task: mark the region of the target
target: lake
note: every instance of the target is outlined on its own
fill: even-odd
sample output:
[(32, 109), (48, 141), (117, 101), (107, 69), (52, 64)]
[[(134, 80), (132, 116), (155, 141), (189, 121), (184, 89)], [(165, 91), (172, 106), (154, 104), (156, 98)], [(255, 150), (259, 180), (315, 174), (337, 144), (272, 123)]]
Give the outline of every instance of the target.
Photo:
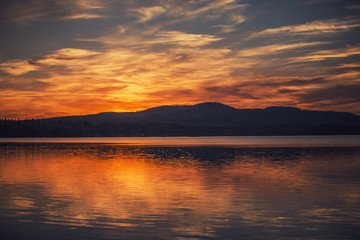
[(132, 138), (68, 138), (0, 139), (0, 239), (197, 239), (360, 239), (360, 136), (301, 136), (269, 137), (210, 137)]

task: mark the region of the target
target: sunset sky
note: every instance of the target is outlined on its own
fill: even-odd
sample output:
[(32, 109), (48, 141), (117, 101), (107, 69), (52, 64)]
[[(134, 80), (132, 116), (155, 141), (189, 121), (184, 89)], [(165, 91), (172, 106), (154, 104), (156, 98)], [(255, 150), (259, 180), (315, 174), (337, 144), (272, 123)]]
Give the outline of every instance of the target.
[(6, 0), (0, 2), (0, 118), (36, 118), (109, 112), (136, 111), (161, 105), (190, 104), (211, 101), (221, 102), (239, 108), (262, 108), (270, 106), (291, 106), (306, 109), (344, 111), (360, 114), (360, 2), (342, 0), (125, 0)]

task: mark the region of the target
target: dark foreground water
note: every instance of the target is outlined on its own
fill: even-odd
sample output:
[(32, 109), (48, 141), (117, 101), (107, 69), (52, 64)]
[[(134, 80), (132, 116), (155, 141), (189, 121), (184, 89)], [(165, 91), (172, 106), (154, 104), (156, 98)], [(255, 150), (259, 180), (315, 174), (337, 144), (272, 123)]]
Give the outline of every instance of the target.
[[(329, 137), (328, 145), (322, 144), (310, 137), (306, 144), (294, 144), (295, 136), (292, 143), (288, 138), (280, 144), (246, 142), (243, 138), (229, 140), (224, 144), (219, 143), (219, 138), (206, 138), (205, 143), (189, 138), (187, 145), (184, 137), (177, 143), (165, 138), (153, 144), (139, 142), (128, 144), (124, 142), (91, 143), (77, 140), (49, 141), (6, 142), (0, 143), (0, 239), (189, 239), (360, 239), (360, 137), (350, 137), (346, 140), (337, 138), (338, 143)], [(280, 139), (274, 138), (274, 143)]]

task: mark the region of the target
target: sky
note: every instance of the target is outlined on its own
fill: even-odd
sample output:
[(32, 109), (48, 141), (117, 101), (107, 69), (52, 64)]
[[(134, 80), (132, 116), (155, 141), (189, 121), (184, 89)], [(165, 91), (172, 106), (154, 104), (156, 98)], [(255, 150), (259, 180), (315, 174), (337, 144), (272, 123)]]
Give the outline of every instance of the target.
[(342, 0), (119, 0), (0, 0), (0, 117), (25, 119), (113, 112), (137, 111), (161, 105), (185, 105), (206, 102), (219, 102), (238, 108), (263, 108), (271, 106), (288, 106), (314, 110), (344, 111), (360, 114), (360, 1)]

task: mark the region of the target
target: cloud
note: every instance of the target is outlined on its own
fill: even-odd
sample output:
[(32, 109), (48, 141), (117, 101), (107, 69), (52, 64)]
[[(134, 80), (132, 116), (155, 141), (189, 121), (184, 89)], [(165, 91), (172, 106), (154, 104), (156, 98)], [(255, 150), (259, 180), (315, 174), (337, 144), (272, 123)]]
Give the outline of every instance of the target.
[(106, 8), (105, 5), (104, 1), (98, 0), (75, 0), (76, 5), (83, 9), (101, 9)]
[[(330, 83), (329, 76), (321, 77), (277, 76), (255, 75), (250, 65), (242, 66), (242, 57), (232, 54), (229, 49), (223, 49), (203, 48), (198, 46), (184, 45), (176, 43), (174, 47), (164, 50), (120, 46), (102, 49), (102, 52), (83, 49), (68, 48), (60, 49), (42, 57), (4, 64), (0, 66), (10, 74), (24, 74), (35, 69), (39, 73), (46, 72), (41, 81), (49, 84), (46, 88), (46, 93), (40, 90), (36, 93), (38, 98), (31, 98), (35, 105), (42, 105), (43, 97), (48, 96), (47, 104), (53, 104), (55, 109), (72, 114), (79, 114), (79, 106), (73, 103), (81, 103), (75, 99), (104, 99), (97, 109), (83, 102), (81, 112), (92, 113), (96, 110), (107, 111), (123, 111), (129, 109), (136, 110), (164, 104), (194, 103), (215, 100), (241, 107), (250, 107), (255, 105), (261, 107), (293, 103), (297, 101), (293, 94), (303, 94), (311, 89), (325, 87)], [(8, 87), (8, 93), (24, 100), (30, 98), (24, 93), (27, 85), (15, 85), (16, 79), (2, 83)], [(300, 43), (300, 45), (288, 46), (272, 46), (276, 52), (317, 43)], [(187, 35), (177, 34), (161, 36), (175, 42), (179, 41), (183, 42), (182, 37)], [(244, 67), (236, 76), (231, 76), (232, 70)], [(127, 102), (127, 109), (118, 102)], [(262, 64), (263, 60), (259, 58), (256, 65)], [(111, 109), (101, 109), (105, 107), (110, 107), (112, 102), (114, 105)], [(41, 83), (33, 82), (40, 89)], [(260, 56), (255, 50), (256, 53), (248, 56)], [(6, 104), (3, 109), (11, 109)], [(9, 99), (9, 95), (1, 97)], [(32, 78), (27, 81), (37, 81)], [(36, 107), (29, 106), (29, 110)], [(271, 47), (265, 46), (264, 50)]]
[(219, 28), (221, 29), (221, 33), (227, 33), (235, 31), (235, 29), (237, 25), (242, 23), (246, 21), (246, 19), (244, 16), (235, 14), (231, 14), (228, 21), (230, 23), (226, 24), (220, 24), (212, 26), (212, 28)]
[(201, 89), (205, 91), (207, 96), (209, 96), (226, 99), (229, 96), (236, 96), (247, 101), (252, 100), (256, 100), (259, 102), (267, 102), (272, 101), (276, 102), (276, 99), (281, 99), (280, 95), (277, 93), (288, 94), (296, 92), (302, 92), (307, 89), (312, 89), (315, 87), (320, 87), (330, 82), (328, 80), (321, 77), (313, 78), (305, 78), (283, 77), (268, 77), (262, 76), (256, 77), (256, 81), (250, 76), (245, 76), (240, 80), (234, 78), (232, 82), (213, 84), (209, 83), (202, 85)]
[(230, 20), (233, 25), (236, 25), (242, 23), (246, 21), (246, 18), (245, 17), (241, 15), (234, 14), (230, 16)]
[(334, 86), (316, 89), (310, 91), (302, 94), (297, 95), (302, 103), (321, 102), (334, 104), (338, 104), (340, 105), (344, 103), (344, 102), (349, 103), (358, 103), (360, 100), (360, 85), (358, 84), (355, 85), (353, 84), (348, 85), (340, 84)]
[(178, 13), (181, 13), (181, 15), (189, 17), (197, 17), (207, 12), (216, 11), (214, 12), (222, 13), (235, 10), (235, 11), (239, 9), (243, 8), (247, 6), (246, 4), (240, 4), (236, 3), (236, 0), (217, 0), (213, 1), (204, 1), (205, 3), (200, 7), (196, 7), (197, 4), (198, 6), (198, 2), (194, 1), (194, 2), (190, 1), (191, 5), (193, 5), (191, 9), (187, 11), (184, 8), (182, 12), (178, 11)]
[[(232, 71), (228, 69), (229, 59), (222, 58), (228, 51), (217, 49), (183, 48), (180, 44), (178, 48), (174, 48), (169, 51), (152, 52), (124, 47), (105, 49), (101, 52), (92, 51), (83, 49), (60, 49), (42, 57), (3, 64), (1, 67), (10, 74), (23, 74), (35, 69), (40, 73), (46, 72), (41, 81), (49, 84), (45, 91), (40, 90), (35, 92), (36, 97), (30, 99), (25, 87), (16, 83), (19, 79), (10, 80), (2, 84), (10, 89), (0, 96), (5, 105), (4, 109), (26, 108), (34, 114), (37, 109), (42, 111), (48, 106), (52, 105), (52, 109), (56, 109), (53, 114), (47, 111), (51, 117), (60, 111), (70, 114), (91, 113), (102, 111), (139, 110), (148, 107), (159, 105), (160, 99), (157, 105), (149, 94), (155, 91), (164, 93), (174, 91), (181, 91), (185, 88), (196, 87), (197, 82), (216, 78), (221, 74)], [(99, 108), (93, 107), (90, 103), (99, 100)], [(32, 105), (24, 106), (20, 101), (32, 101)], [(10, 100), (15, 102), (12, 96), (16, 96), (16, 106), (6, 102)], [(88, 103), (81, 103), (75, 99), (87, 99)], [(172, 97), (173, 105), (179, 100)], [(25, 68), (20, 64), (26, 64), (30, 69)], [(35, 81), (36, 75), (28, 81)], [(15, 67), (21, 68), (16, 70), (22, 72), (14, 72)], [(128, 107), (119, 103), (127, 102)], [(160, 96), (163, 101), (165, 96)], [(45, 97), (47, 103), (43, 102)], [(193, 94), (192, 98), (197, 94)]]
[(344, 0), (307, 0), (306, 3), (309, 4), (322, 4), (333, 3), (342, 1)]
[(31, 71), (41, 70), (41, 68), (49, 66), (62, 65), (70, 65), (63, 62), (66, 61), (75, 61), (83, 58), (87, 58), (91, 56), (98, 55), (98, 52), (82, 49), (67, 48), (58, 50), (51, 54), (38, 58), (31, 59), (27, 60), (13, 61), (2, 63), (0, 65), (0, 69), (5, 72), (12, 75), (22, 75), (27, 73)]
[(26, 91), (43, 91), (47, 89), (47, 88), (51, 86), (51, 84), (47, 82), (35, 80), (36, 81), (24, 81), (16, 79), (17, 80), (4, 80), (0, 81), (0, 90), (3, 91), (9, 90)]
[(302, 48), (306, 47), (319, 45), (326, 44), (326, 42), (301, 42), (303, 43), (298, 43), (280, 44), (276, 44), (258, 47), (252, 48), (247, 48), (243, 50), (238, 51), (238, 55), (242, 57), (250, 57), (281, 53), (288, 50), (294, 50), (292, 49)]
[(261, 37), (281, 35), (315, 35), (327, 33), (333, 33), (347, 31), (360, 27), (360, 20), (356, 18), (354, 19), (347, 19), (343, 20), (335, 19), (324, 21), (314, 21), (299, 25), (294, 25), (284, 26), (277, 28), (271, 28), (258, 32), (253, 33), (250, 37)]
[[(165, 104), (183, 104), (207, 101), (220, 101), (238, 107), (265, 107), (273, 105), (315, 106), (315, 102), (303, 102), (300, 96), (309, 94), (313, 91), (343, 85), (356, 85), (359, 81), (359, 63), (353, 61), (360, 54), (360, 49), (354, 42), (360, 22), (356, 17), (339, 18), (271, 28), (251, 34), (247, 31), (260, 24), (265, 27), (274, 22), (261, 23), (254, 12), (255, 2), (252, 8), (235, 0), (191, 0), (127, 1), (55, 0), (50, 2), (43, 0), (15, 0), (8, 3), (8, 15), (3, 11), (2, 16), (12, 27), (14, 22), (61, 21), (59, 34), (43, 48), (39, 46), (23, 55), (36, 57), (25, 57), (0, 63), (2, 78), (0, 85), (7, 90), (0, 93), (2, 108), (14, 111), (26, 108), (35, 117), (37, 110), (52, 116), (61, 113), (71, 114), (94, 113), (101, 111), (133, 111)], [(94, 19), (94, 25), (87, 25), (82, 32), (83, 22), (79, 21), (72, 25), (70, 21), (79, 19)], [(41, 22), (26, 29), (40, 31), (42, 26), (49, 27), (48, 23)], [(346, 35), (321, 35), (327, 33), (335, 33), (350, 32)], [(32, 46), (35, 37), (25, 42)], [(23, 106), (22, 102), (32, 102)], [(94, 106), (90, 103), (100, 101)], [(346, 100), (337, 98), (341, 103)], [(95, 20), (107, 17), (101, 21)]]
[[(198, 18), (204, 22), (206, 22), (208, 15), (216, 15), (221, 16), (225, 13), (230, 13), (228, 19), (234, 24), (238, 24), (244, 21), (245, 17), (239, 14), (238, 9), (248, 6), (244, 4), (239, 4), (234, 0), (194, 1), (179, 1), (175, 0), (165, 1), (128, 1), (112, 0), (108, 1), (94, 0), (55, 0), (51, 1), (41, 0), (15, 0), (6, 2), (3, 6), (4, 10), (0, 11), (0, 20), (21, 23), (26, 23), (44, 20), (70, 20), (87, 19), (110, 18), (119, 19), (119, 13), (123, 18), (136, 16), (138, 19), (138, 23), (142, 24), (155, 19), (161, 16), (165, 17), (159, 25), (165, 26), (175, 24), (182, 22), (188, 22)], [(115, 15), (112, 10), (117, 8), (118, 11)]]
[(93, 14), (79, 13), (81, 14), (76, 14), (69, 16), (65, 16), (60, 19), (67, 20), (85, 19), (92, 19), (101, 18), (105, 18), (105, 16), (97, 14)]
[[(35, 65), (49, 66), (60, 65), (69, 65), (73, 63), (69, 62), (69, 61), (76, 62), (77, 60), (84, 59), (95, 56), (101, 54), (100, 52), (83, 49), (68, 48), (64, 48), (53, 52), (53, 53), (37, 59), (33, 59), (29, 62)], [(67, 61), (68, 63), (64, 63), (64, 61)]]
[(296, 62), (318, 61), (321, 61), (334, 58), (344, 58), (355, 55), (359, 55), (360, 53), (360, 49), (359, 45), (354, 47), (350, 47), (337, 49), (327, 50), (322, 50), (311, 52), (303, 56), (295, 57), (291, 58), (291, 61)]
[(301, 88), (292, 88), (300, 90), (298, 89), (304, 90), (306, 86), (307, 87), (310, 87), (308, 86), (314, 87), (314, 85), (320, 86), (329, 82), (330, 81), (322, 77), (315, 77), (317, 78), (299, 79), (293, 79), (274, 82), (275, 81), (261, 82), (255, 85), (262, 86), (282, 87), (288, 87), (292, 86), (299, 87)]
[(222, 39), (211, 35), (203, 34), (190, 34), (177, 31), (163, 31), (156, 34), (154, 39), (148, 41), (149, 43), (170, 44), (174, 44), (188, 46), (199, 46), (206, 45), (212, 42), (221, 40)]
[(248, 91), (240, 86), (232, 85), (224, 85), (220, 86), (213, 86), (205, 87), (204, 89), (207, 93), (208, 94), (212, 95), (212, 97), (217, 96), (217, 97), (222, 96), (237, 96), (237, 97), (256, 100), (260, 98), (258, 97), (256, 97)]
[(37, 66), (31, 63), (27, 60), (22, 60), (24, 61), (13, 61), (2, 63), (0, 65), (0, 69), (5, 72), (12, 75), (22, 75), (27, 73), (31, 71), (35, 71), (39, 69), (39, 66)]
[(96, 55), (100, 53), (99, 52), (83, 49), (68, 48), (64, 48), (54, 52), (54, 53), (48, 56), (57, 59), (76, 59), (83, 58)]
[(360, 4), (356, 3), (350, 3), (346, 5), (345, 8), (356, 11), (360, 11)]
[[(138, 23), (143, 24), (153, 20), (154, 27), (158, 30), (167, 28), (169, 26), (178, 25), (182, 23), (186, 24), (196, 22), (196, 26), (201, 26), (203, 31), (209, 28), (217, 28), (221, 29), (221, 32), (229, 32), (234, 30), (236, 25), (242, 23), (247, 19), (239, 12), (247, 6), (246, 4), (240, 4), (233, 0), (194, 1), (183, 1), (172, 0), (168, 1), (154, 1), (149, 4), (153, 6), (144, 7), (140, 4), (134, 4), (128, 11), (138, 18)], [(132, 28), (135, 28), (134, 24), (132, 24)], [(142, 24), (140, 27), (143, 28)]]
[(148, 49), (157, 45), (162, 45), (165, 50), (167, 45), (173, 45), (193, 47), (197, 47), (207, 45), (213, 42), (221, 40), (222, 38), (207, 34), (192, 34), (179, 31), (158, 31), (155, 33), (148, 34), (146, 33), (138, 33), (137, 31), (134, 33), (127, 32), (127, 34), (124, 34), (126, 30), (121, 26), (117, 26), (118, 31), (107, 36), (97, 38), (93, 39), (78, 39), (78, 41), (89, 41), (100, 42), (107, 45), (123, 46), (127, 46), (133, 48), (137, 48)]
[(355, 79), (360, 77), (360, 67), (359, 70), (355, 71), (356, 70), (346, 70), (341, 73), (342, 72), (332, 75), (334, 76), (329, 76), (328, 79), (332, 79), (346, 81), (344, 80), (351, 79)]
[(187, 102), (193, 102), (197, 103), (198, 99), (194, 98), (198, 93), (193, 89), (187, 89), (185, 85), (182, 89), (169, 89), (159, 90), (155, 89), (146, 93), (145, 93), (147, 98), (143, 104), (146, 106), (146, 105), (157, 106), (164, 105), (164, 102), (168, 102), (168, 104), (178, 104), (176, 100), (177, 99), (183, 99)]
[(165, 13), (166, 9), (161, 6), (155, 6), (151, 7), (139, 8), (132, 10), (135, 12), (139, 14), (139, 22), (143, 23), (146, 22), (147, 22), (159, 16), (164, 13)]
[(2, 7), (0, 11), (0, 21), (8, 22), (23, 23), (35, 22), (42, 20), (63, 20), (86, 19), (101, 18), (106, 17), (98, 12), (106, 7), (103, 1), (95, 0), (54, 0), (50, 1), (44, 0), (13, 0), (2, 2)]
[(336, 67), (339, 68), (360, 68), (360, 62), (355, 62), (353, 63), (348, 63), (340, 64)]

